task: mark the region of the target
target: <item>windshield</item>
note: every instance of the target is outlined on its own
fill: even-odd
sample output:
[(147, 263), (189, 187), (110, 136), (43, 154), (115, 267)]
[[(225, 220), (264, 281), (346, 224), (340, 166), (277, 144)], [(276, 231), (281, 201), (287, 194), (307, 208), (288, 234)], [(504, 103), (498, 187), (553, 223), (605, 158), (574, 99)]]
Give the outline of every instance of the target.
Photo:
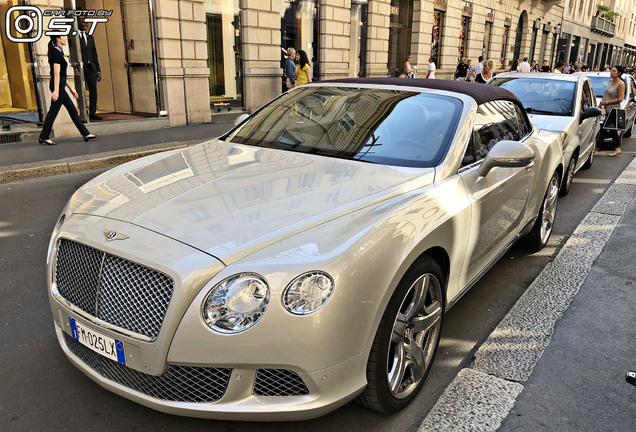
[(575, 82), (550, 79), (518, 78), (507, 77), (505, 78), (495, 78), (490, 84), (504, 88), (512, 92), (519, 98), (527, 112), (541, 114), (561, 116), (567, 116), (572, 115), (576, 84)]
[[(604, 92), (610, 81), (611, 77), (607, 76), (600, 76), (588, 76), (591, 82), (595, 96), (598, 98), (602, 98), (604, 96)], [(624, 82), (627, 90), (627, 83), (625, 78), (622, 78), (623, 82)], [(625, 92), (625, 99), (627, 96), (627, 92)]]
[(242, 124), (223, 138), (231, 142), (362, 161), (387, 165), (410, 167), (432, 167), (438, 165), (444, 156), (453, 137), (462, 108), (461, 101), (451, 97), (408, 91), (335, 87), (312, 87), (308, 86), (285, 94), (264, 107)]

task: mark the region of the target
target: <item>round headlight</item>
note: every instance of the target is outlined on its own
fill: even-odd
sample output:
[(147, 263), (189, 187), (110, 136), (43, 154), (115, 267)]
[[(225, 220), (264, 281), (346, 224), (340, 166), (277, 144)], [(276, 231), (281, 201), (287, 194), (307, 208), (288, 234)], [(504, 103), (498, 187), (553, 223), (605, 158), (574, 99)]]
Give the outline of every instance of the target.
[(229, 277), (215, 286), (207, 296), (203, 304), (202, 316), (209, 327), (218, 332), (228, 334), (238, 333), (248, 329), (257, 323), (266, 311), (269, 301), (269, 287), (263, 278), (255, 274), (242, 273)]
[(304, 315), (312, 313), (322, 307), (331, 298), (334, 288), (334, 283), (332, 278), (326, 273), (318, 271), (306, 273), (298, 277), (291, 282), (285, 290), (283, 294), (283, 302), (286, 309), (293, 314)]

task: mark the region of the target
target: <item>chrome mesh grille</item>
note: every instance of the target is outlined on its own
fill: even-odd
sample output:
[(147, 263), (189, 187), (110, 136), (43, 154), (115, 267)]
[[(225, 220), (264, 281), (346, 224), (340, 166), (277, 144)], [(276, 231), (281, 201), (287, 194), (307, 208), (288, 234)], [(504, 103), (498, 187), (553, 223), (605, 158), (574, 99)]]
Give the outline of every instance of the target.
[(64, 333), (65, 342), (70, 351), (96, 372), (107, 379), (152, 397), (163, 400), (179, 402), (216, 402), (225, 394), (232, 372), (231, 368), (215, 368), (169, 365), (165, 373), (160, 376), (148, 375), (125, 366), (98, 354), (81, 344), (66, 333)]
[(295, 372), (289, 370), (277, 369), (258, 369), (256, 373), (254, 388), (254, 394), (258, 396), (304, 396), (309, 394), (309, 390), (300, 376)]
[(104, 321), (127, 330), (155, 339), (159, 333), (173, 292), (174, 282), (170, 276), (147, 267), (67, 239), (59, 239), (55, 267), (55, 281), (60, 295), (74, 305), (88, 313)]

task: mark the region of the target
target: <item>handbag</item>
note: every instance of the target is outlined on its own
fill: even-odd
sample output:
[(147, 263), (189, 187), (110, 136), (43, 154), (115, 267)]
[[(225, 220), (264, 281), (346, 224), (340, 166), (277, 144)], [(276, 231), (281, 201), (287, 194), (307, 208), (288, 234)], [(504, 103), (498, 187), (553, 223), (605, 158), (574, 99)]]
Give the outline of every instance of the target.
[(610, 130), (624, 131), (626, 128), (626, 111), (623, 109), (613, 108), (606, 117), (605, 121), (603, 125), (603, 129)]

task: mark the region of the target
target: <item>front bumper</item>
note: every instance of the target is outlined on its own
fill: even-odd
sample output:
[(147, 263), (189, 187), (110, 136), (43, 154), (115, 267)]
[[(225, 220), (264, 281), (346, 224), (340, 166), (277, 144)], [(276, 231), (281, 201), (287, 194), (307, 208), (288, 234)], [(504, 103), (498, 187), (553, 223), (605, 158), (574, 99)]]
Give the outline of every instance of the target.
[[(229, 420), (270, 421), (289, 421), (315, 418), (328, 413), (347, 403), (361, 393), (366, 385), (365, 371), (368, 352), (356, 356), (338, 365), (310, 373), (296, 373), (306, 386), (308, 394), (300, 396), (263, 396), (255, 395), (257, 368), (215, 368), (209, 375), (215, 375), (206, 383), (220, 387), (210, 393), (218, 396), (218, 400), (211, 402), (186, 402), (178, 400), (166, 400), (175, 395), (201, 393), (200, 389), (185, 388), (182, 380), (178, 386), (165, 375), (173, 373), (172, 368), (189, 369), (184, 373), (198, 381), (198, 376), (191, 371), (198, 369), (213, 369), (191, 366), (168, 365), (166, 373), (157, 377), (119, 365), (117, 367), (127, 369), (120, 373), (112, 371), (113, 364), (103, 368), (96, 364), (95, 355), (100, 362), (113, 362), (83, 347), (61, 328), (56, 319), (55, 327), (58, 340), (64, 352), (71, 362), (90, 378), (106, 389), (133, 401), (159, 411), (172, 414), (194, 417)], [(162, 387), (160, 395), (152, 390), (158, 387)], [(166, 389), (167, 385), (175, 388)], [(126, 381), (126, 385), (120, 382)]]

